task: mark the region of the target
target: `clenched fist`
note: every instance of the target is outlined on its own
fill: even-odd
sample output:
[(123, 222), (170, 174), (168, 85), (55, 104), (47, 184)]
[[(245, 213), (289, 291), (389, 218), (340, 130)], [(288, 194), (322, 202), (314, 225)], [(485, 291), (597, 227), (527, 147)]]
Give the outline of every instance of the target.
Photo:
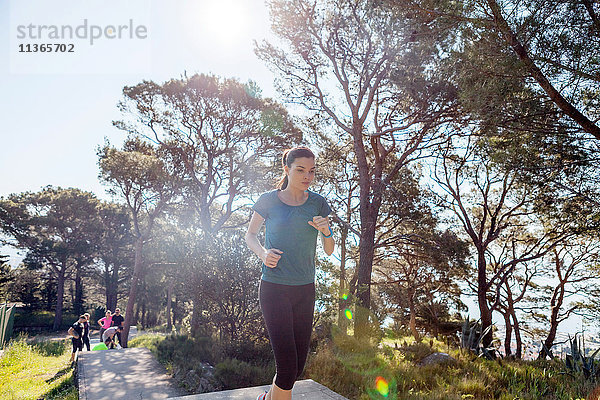
[(284, 252), (278, 249), (273, 248), (267, 250), (264, 256), (263, 262), (266, 266), (270, 268), (274, 268), (276, 267), (278, 262), (281, 257), (281, 255)]
[(319, 231), (325, 236), (329, 236), (331, 232), (331, 231), (329, 227), (329, 222), (327, 217), (315, 216), (314, 216), (312, 221), (308, 221), (308, 225), (309, 224)]

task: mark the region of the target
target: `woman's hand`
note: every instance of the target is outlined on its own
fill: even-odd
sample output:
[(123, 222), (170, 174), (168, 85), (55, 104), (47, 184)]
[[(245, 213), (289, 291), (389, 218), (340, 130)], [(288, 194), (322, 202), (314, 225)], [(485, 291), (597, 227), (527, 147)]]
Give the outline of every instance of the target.
[(314, 216), (312, 221), (308, 221), (308, 225), (309, 224), (319, 231), (325, 236), (329, 236), (331, 232), (331, 231), (329, 227), (329, 222), (327, 217), (315, 216)]
[(281, 255), (284, 252), (278, 249), (273, 248), (266, 250), (266, 252), (263, 258), (261, 258), (263, 262), (266, 266), (270, 268), (274, 268), (276, 267), (278, 262), (281, 257)]

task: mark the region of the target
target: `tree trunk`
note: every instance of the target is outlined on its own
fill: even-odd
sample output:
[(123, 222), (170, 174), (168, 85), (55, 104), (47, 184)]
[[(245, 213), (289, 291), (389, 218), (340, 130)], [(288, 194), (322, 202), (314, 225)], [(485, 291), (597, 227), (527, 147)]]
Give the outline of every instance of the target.
[(357, 296), (358, 302), (356, 310), (355, 331), (355, 337), (360, 338), (368, 337), (368, 329), (371, 294), (371, 283), (372, 265), (374, 253), (375, 223), (370, 214), (364, 216), (361, 228), (361, 237), (359, 247), (358, 285), (357, 292)]
[(570, 117), (587, 132), (600, 139), (600, 128), (595, 123), (582, 113), (567, 99), (556, 89), (535, 63), (525, 48), (510, 27), (502, 15), (502, 11), (496, 0), (486, 0), (493, 15), (497, 27), (499, 31), (526, 67), (528, 71), (546, 93), (551, 100), (562, 110), (564, 114)]
[(177, 325), (177, 321), (179, 321), (178, 304), (178, 298), (176, 295), (173, 304), (173, 310), (172, 315), (173, 325), (175, 326)]
[[(106, 309), (109, 310), (114, 311), (118, 304), (118, 267), (115, 263), (111, 272), (108, 268), (105, 272), (105, 278), (106, 300)], [(107, 263), (107, 269), (109, 266)]]
[(166, 309), (167, 331), (171, 332), (172, 328), (172, 321), (171, 323), (172, 318), (171, 317), (172, 313), (171, 308), (172, 310), (172, 298), (174, 282), (172, 281), (171, 281), (168, 286), (167, 291), (167, 305)]
[(73, 303), (75, 314), (79, 315), (83, 314), (83, 292), (82, 271), (79, 265), (76, 270), (75, 281), (75, 290), (74, 305)]
[(144, 298), (141, 303), (141, 325), (142, 329), (144, 329), (148, 326), (147, 321), (147, 317), (146, 302)]
[(559, 287), (555, 288), (552, 299), (551, 304), (551, 310), (550, 327), (548, 335), (544, 341), (544, 344), (550, 352), (549, 354), (543, 347), (541, 351), (539, 358), (544, 359), (548, 356), (552, 357), (551, 350), (555, 340), (559, 323), (559, 312), (563, 302), (564, 294), (564, 284), (562, 281), (559, 283)]
[(421, 341), (420, 335), (416, 327), (416, 318), (415, 301), (415, 297), (416, 293), (413, 291), (409, 291), (409, 305), (410, 319), (409, 326), (412, 334), (416, 341), (419, 342)]
[[(482, 329), (482, 334), (488, 327), (492, 326), (492, 314), (487, 299), (487, 294), (486, 263), (484, 251), (478, 251), (478, 304), (480, 312), (480, 316)], [(482, 341), (483, 346), (487, 348), (491, 345), (493, 338), (493, 333), (491, 329), (484, 337)]]
[(341, 235), (340, 252), (341, 256), (340, 263), (340, 295), (338, 307), (339, 307), (338, 321), (338, 325), (343, 334), (347, 334), (348, 322), (345, 311), (349, 303), (348, 297), (349, 295), (349, 289), (346, 284), (346, 254), (347, 250), (346, 245), (346, 239), (348, 235), (348, 227), (343, 226), (341, 230)]
[(64, 294), (65, 276), (66, 261), (58, 271), (57, 278), (57, 294), (56, 301), (55, 316), (53, 324), (53, 330), (58, 330), (62, 324), (63, 304)]
[(520, 333), (520, 325), (515, 312), (514, 310), (515, 309), (511, 310), (513, 322), (513, 326), (515, 335), (516, 343), (516, 349), (515, 356), (518, 360), (522, 358), (522, 349), (523, 345), (522, 340)]
[(122, 347), (126, 348), (127, 346), (129, 332), (134, 310), (135, 299), (137, 294), (137, 289), (139, 277), (142, 267), (143, 237), (138, 237), (135, 243), (135, 247), (134, 270), (132, 278), (130, 291), (126, 309), (123, 332), (121, 333), (122, 343)]
[(504, 342), (505, 352), (505, 357), (510, 357), (512, 354), (511, 344), (512, 340), (512, 325), (510, 319), (510, 314), (507, 310), (503, 314), (503, 315), (505, 322), (505, 338)]
[(191, 335), (196, 336), (200, 331), (200, 316), (202, 311), (201, 306), (200, 293), (196, 292), (193, 302), (192, 318), (191, 323)]

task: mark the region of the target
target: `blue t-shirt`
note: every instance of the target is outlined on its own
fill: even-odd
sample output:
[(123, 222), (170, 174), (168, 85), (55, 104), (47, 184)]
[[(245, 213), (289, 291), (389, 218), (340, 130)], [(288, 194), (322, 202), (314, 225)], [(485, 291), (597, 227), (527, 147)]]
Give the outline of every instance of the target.
[(315, 263), (316, 243), (318, 231), (307, 223), (318, 215), (325, 217), (330, 214), (331, 210), (325, 198), (316, 193), (309, 191), (308, 198), (304, 204), (296, 206), (286, 205), (278, 196), (278, 189), (262, 194), (252, 208), (265, 219), (266, 234), (265, 243), (265, 249), (275, 248), (283, 252), (275, 268), (270, 268), (263, 264), (262, 269), (262, 280), (274, 283), (288, 285), (303, 285), (313, 283), (315, 278)]

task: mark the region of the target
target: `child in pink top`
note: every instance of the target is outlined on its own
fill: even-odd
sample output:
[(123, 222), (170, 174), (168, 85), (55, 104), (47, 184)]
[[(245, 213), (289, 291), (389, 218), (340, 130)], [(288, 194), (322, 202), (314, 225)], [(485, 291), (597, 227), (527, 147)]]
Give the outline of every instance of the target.
[(111, 326), (112, 322), (112, 314), (110, 310), (107, 310), (105, 316), (97, 321), (100, 326), (100, 338), (102, 338), (102, 336), (103, 332)]

